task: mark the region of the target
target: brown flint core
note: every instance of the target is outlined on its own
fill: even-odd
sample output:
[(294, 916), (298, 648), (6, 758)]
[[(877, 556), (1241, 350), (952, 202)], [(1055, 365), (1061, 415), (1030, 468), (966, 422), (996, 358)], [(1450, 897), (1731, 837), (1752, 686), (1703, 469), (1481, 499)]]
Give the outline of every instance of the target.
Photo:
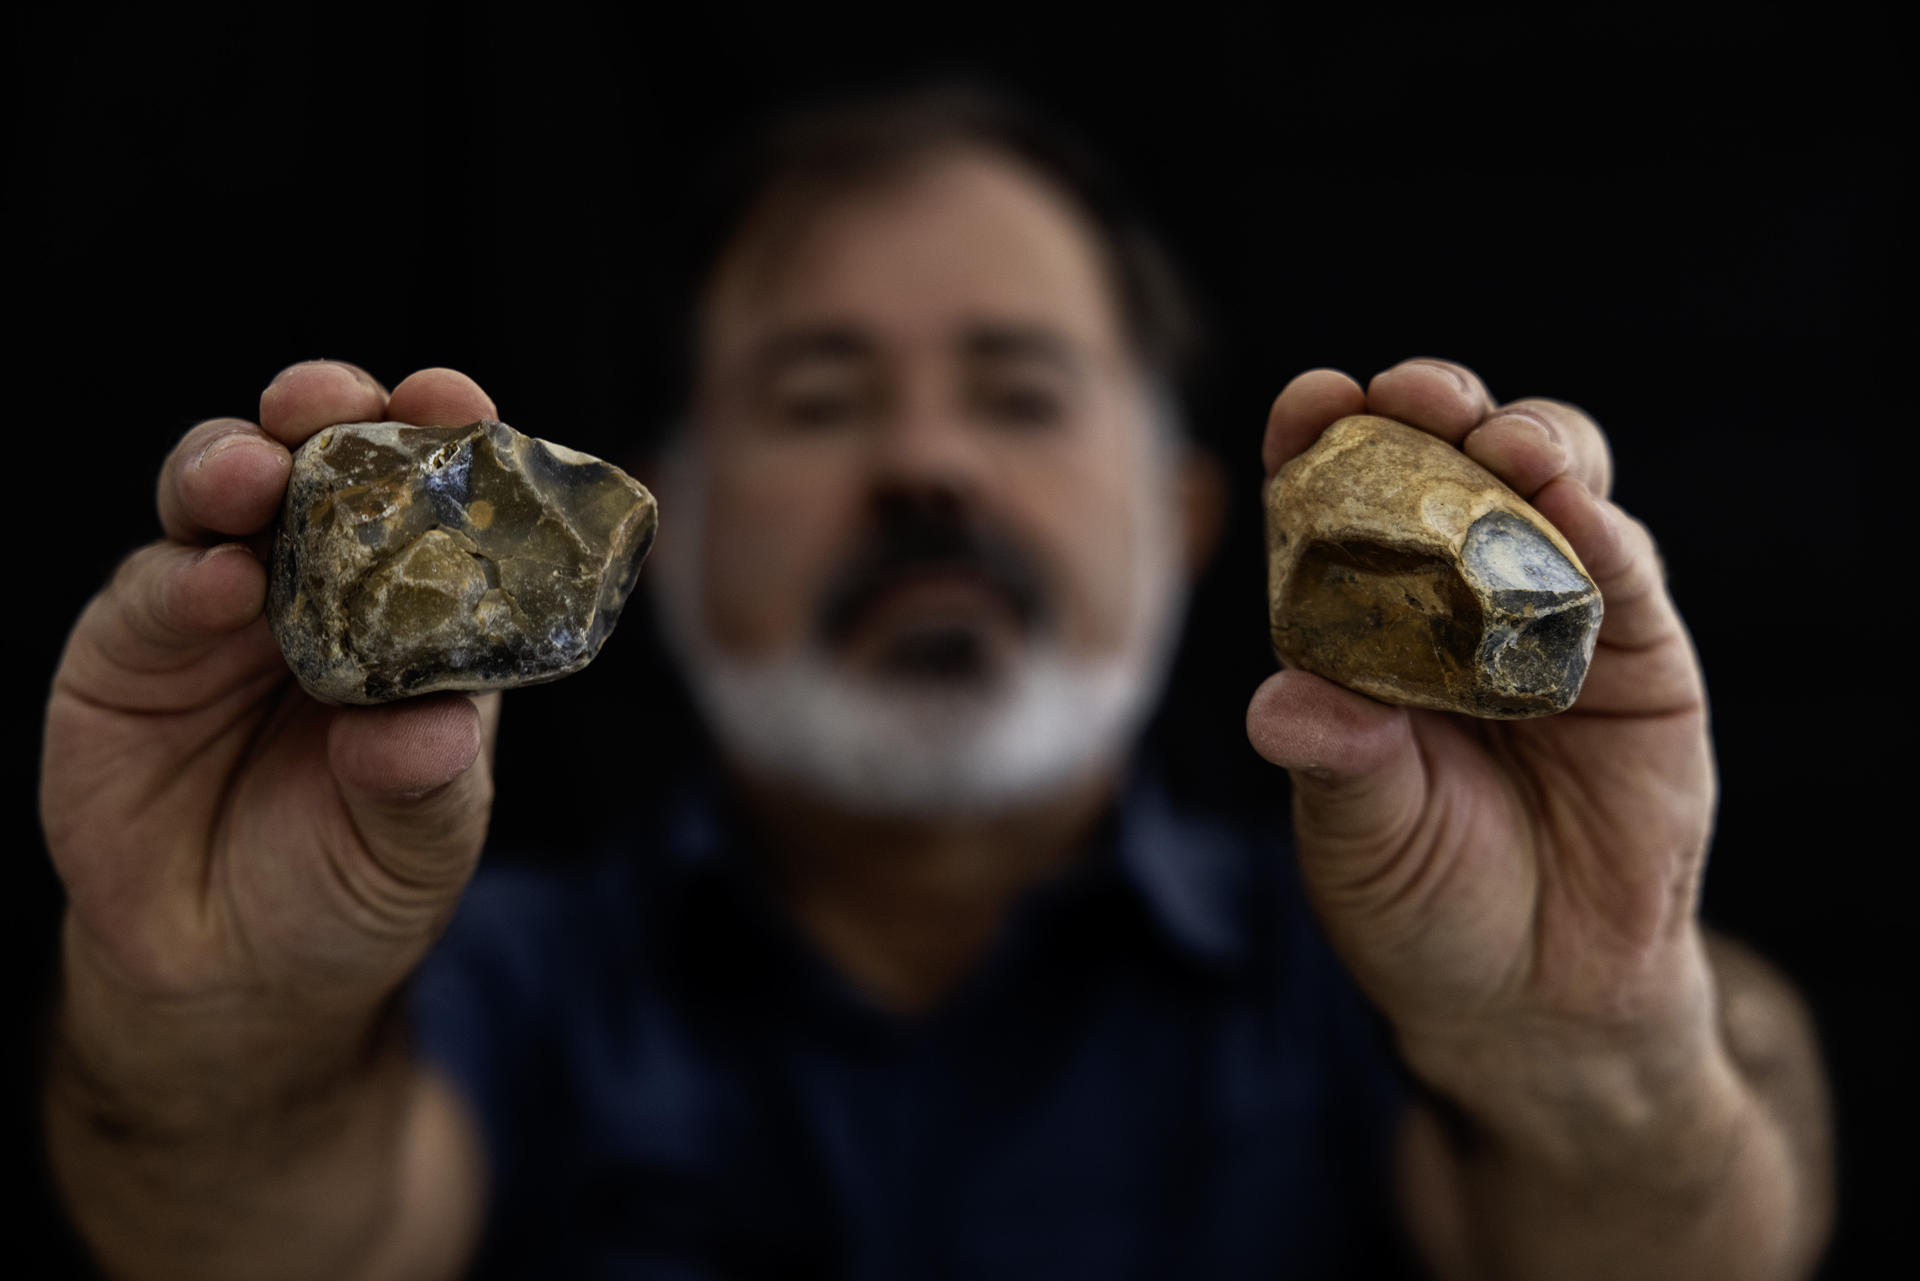
[(1494, 476), (1439, 439), (1384, 418), (1358, 416), (1341, 420), (1273, 479), (1267, 495), (1271, 637), (1280, 661), (1389, 702), (1502, 718), (1537, 716), (1565, 710), (1579, 694), (1602, 617), (1601, 595), (1560, 533)]
[(313, 696), (334, 703), (375, 703), (442, 690), (504, 689), (551, 680), (579, 670), (597, 655), (633, 587), (656, 526), (655, 502), (644, 488), (611, 464), (520, 433), (500, 422), (482, 421), (458, 429), (390, 423), (354, 424), (325, 428), (298, 451), (274, 540), (267, 618), (295, 675)]

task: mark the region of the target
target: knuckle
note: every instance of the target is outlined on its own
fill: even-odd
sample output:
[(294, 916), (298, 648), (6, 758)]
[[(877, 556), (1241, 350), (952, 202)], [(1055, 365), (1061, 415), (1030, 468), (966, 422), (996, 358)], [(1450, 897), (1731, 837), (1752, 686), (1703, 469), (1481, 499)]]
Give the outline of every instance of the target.
[(212, 441), (210, 430), (216, 420), (198, 423), (183, 433), (168, 452), (161, 466), (161, 478), (164, 483), (178, 476), (187, 466)]
[(183, 624), (189, 602), (185, 600), (176, 565), (155, 566), (155, 571), (144, 577), (142, 589), (137, 599), (137, 616), (143, 633), (149, 640), (164, 641), (176, 638), (184, 631)]
[(1579, 476), (1594, 492), (1603, 493), (1609, 487), (1612, 470), (1611, 449), (1605, 433), (1592, 416), (1575, 404), (1547, 397), (1528, 397), (1503, 407), (1501, 413), (1523, 412), (1543, 424), (1568, 452)]
[(1667, 581), (1669, 577), (1669, 563), (1657, 540), (1643, 523), (1636, 521), (1635, 524), (1639, 531), (1644, 552), (1651, 566), (1661, 581)]
[(1650, 527), (1641, 519), (1623, 511), (1622, 515), (1639, 546), (1650, 554), (1659, 555), (1658, 543)]
[(167, 620), (171, 606), (162, 556), (164, 545), (149, 545), (129, 555), (116, 568), (103, 595), (112, 612), (133, 635), (147, 641), (162, 639), (171, 633)]
[(1650, 527), (1642, 520), (1617, 508), (1625, 534), (1626, 552), (1632, 561), (1644, 567), (1656, 581), (1664, 583), (1669, 578), (1666, 559)]
[(151, 543), (131, 552), (121, 559), (110, 575), (106, 587), (107, 594), (125, 597), (144, 589), (144, 585), (151, 577), (157, 552), (166, 544)]

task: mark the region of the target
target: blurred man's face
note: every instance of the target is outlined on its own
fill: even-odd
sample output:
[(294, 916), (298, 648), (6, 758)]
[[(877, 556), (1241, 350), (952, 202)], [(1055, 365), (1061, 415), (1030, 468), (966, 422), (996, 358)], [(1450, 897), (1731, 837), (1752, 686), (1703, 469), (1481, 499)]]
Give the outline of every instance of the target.
[[(808, 753), (866, 754), (837, 789), (856, 802), (867, 777), (875, 804), (924, 809), (946, 789), (985, 804), (1023, 779), (1055, 781), (1096, 751), (1089, 734), (1130, 736), (1156, 685), (1180, 585), (1172, 471), (1090, 235), (1067, 204), (1012, 161), (965, 151), (885, 186), (830, 201), (811, 220), (749, 230), (723, 263), (706, 301), (701, 377), (685, 466), (667, 484), (657, 576), (670, 624), (724, 745), (776, 772), (806, 771)], [(1019, 777), (978, 785), (966, 773)]]

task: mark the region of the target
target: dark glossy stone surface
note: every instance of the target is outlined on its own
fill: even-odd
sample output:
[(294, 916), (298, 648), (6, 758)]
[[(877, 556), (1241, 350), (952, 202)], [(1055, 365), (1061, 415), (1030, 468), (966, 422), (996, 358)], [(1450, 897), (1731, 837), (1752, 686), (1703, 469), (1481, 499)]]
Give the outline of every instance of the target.
[(273, 546), (267, 616), (290, 666), (308, 692), (329, 703), (371, 704), (443, 690), (505, 689), (552, 680), (582, 669), (599, 653), (633, 587), (657, 526), (656, 503), (643, 486), (611, 464), (518, 432), (500, 422), (485, 421), (454, 429), (386, 423), (340, 425), (320, 431), (297, 452)]

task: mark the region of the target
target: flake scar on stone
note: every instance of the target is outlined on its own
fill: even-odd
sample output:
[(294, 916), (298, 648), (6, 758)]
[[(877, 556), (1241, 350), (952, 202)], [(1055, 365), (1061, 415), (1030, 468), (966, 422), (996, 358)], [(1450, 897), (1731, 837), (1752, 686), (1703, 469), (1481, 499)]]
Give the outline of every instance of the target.
[(613, 465), (515, 431), (501, 422), (481, 421), (458, 429), (377, 422), (331, 427), (298, 450), (274, 541), (269, 577), (268, 621), (296, 677), (312, 696), (331, 703), (369, 704), (444, 690), (503, 689), (553, 680), (579, 670), (596, 657), (634, 586), (657, 525), (657, 506), (646, 489)]

